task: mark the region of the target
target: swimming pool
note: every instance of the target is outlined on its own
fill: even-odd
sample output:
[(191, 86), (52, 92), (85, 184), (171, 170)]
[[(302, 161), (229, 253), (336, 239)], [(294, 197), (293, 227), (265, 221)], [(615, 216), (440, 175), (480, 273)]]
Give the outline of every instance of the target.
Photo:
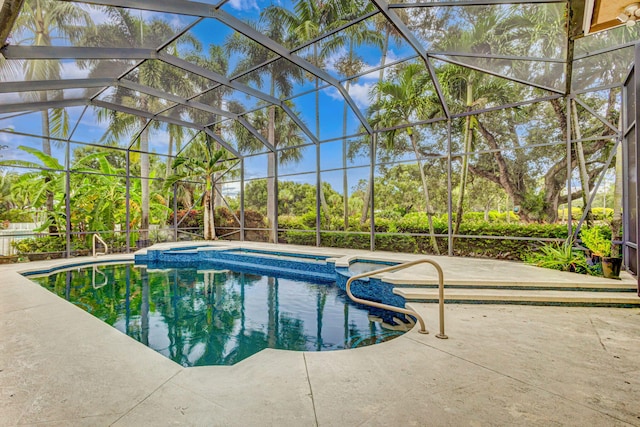
[(385, 329), (383, 323), (391, 325), (398, 315), (354, 304), (335, 284), (270, 273), (261, 274), (222, 267), (210, 263), (192, 267), (168, 268), (151, 268), (129, 264), (109, 264), (78, 267), (41, 276), (31, 276), (30, 279), (85, 310), (133, 338), (184, 366), (219, 365), (232, 365), (266, 348), (308, 351), (322, 351), (353, 348), (382, 342), (400, 336), (404, 331)]

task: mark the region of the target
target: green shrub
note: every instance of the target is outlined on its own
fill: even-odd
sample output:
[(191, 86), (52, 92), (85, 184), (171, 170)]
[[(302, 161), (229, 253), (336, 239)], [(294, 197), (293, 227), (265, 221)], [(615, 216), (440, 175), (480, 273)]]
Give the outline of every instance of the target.
[[(421, 212), (413, 212), (402, 217), (397, 223), (397, 229), (399, 232), (412, 233), (424, 233), (429, 231), (428, 224), (428, 214)], [(435, 234), (447, 233), (448, 227), (447, 221), (438, 216), (433, 216), (432, 220)]]
[(606, 208), (596, 207), (597, 208), (592, 208), (592, 212), (594, 220), (607, 221), (611, 221), (613, 218), (613, 212), (614, 210), (610, 208)]
[[(193, 228), (203, 228), (203, 214), (202, 209), (182, 209), (177, 211), (177, 220), (179, 224), (178, 228), (182, 229)], [(169, 226), (173, 226), (173, 212), (171, 212), (169, 216), (168, 223)]]
[(11, 209), (0, 214), (0, 222), (8, 221), (15, 223), (30, 223), (34, 222), (33, 213), (29, 211), (21, 209)]
[(584, 227), (580, 229), (580, 237), (583, 245), (587, 247), (594, 255), (602, 257), (608, 257), (611, 253), (611, 231), (608, 227), (598, 226), (588, 228)]
[(405, 235), (377, 234), (375, 238), (376, 250), (385, 251), (411, 253), (419, 253), (419, 246), (414, 236)]
[(29, 238), (13, 241), (12, 245), (19, 254), (43, 253), (66, 252), (66, 239), (62, 236), (44, 236), (40, 237)]
[[(534, 224), (476, 221), (478, 222), (462, 222), (459, 232), (460, 237), (454, 239), (453, 254), (459, 256), (484, 257), (499, 259), (523, 260), (540, 245), (539, 241), (511, 239), (510, 236), (531, 238), (567, 240), (567, 225), (559, 224)], [(434, 253), (428, 231), (427, 215), (423, 213), (410, 213), (397, 222), (388, 218), (376, 218), (376, 250), (429, 254)], [(369, 222), (361, 225), (357, 221), (352, 228), (362, 230), (362, 234), (334, 232), (321, 232), (322, 246), (368, 249), (370, 245)], [(315, 245), (315, 232), (295, 232), (291, 226), (298, 223), (292, 218), (287, 218), (281, 225), (285, 231), (280, 234), (280, 242), (304, 245)], [(448, 225), (445, 216), (434, 217), (434, 232), (443, 236), (436, 238), (441, 254), (448, 254)], [(482, 237), (489, 236), (494, 238)]]
[(282, 215), (284, 216), (279, 216), (278, 221), (278, 225), (280, 229), (293, 230), (304, 230), (309, 228), (304, 224), (302, 217), (297, 216), (286, 216)]
[(585, 254), (581, 251), (574, 249), (572, 245), (568, 243), (559, 244), (555, 243), (541, 245), (538, 250), (528, 255), (525, 259), (527, 263), (541, 267), (564, 271), (570, 271), (585, 274), (589, 272)]
[[(583, 211), (581, 207), (572, 207), (571, 212), (571, 216), (573, 220), (578, 220), (581, 218)], [(567, 220), (568, 209), (567, 208), (563, 208), (558, 210), (558, 218)]]

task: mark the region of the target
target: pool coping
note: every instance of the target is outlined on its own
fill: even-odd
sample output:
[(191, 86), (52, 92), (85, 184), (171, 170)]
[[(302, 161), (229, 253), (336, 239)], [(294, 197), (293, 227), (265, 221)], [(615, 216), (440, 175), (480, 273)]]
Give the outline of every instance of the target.
[[(0, 288), (0, 390), (3, 416), (0, 425), (16, 425), (42, 423), (108, 425), (172, 424), (281, 425), (356, 424), (368, 419), (375, 423), (415, 423), (456, 424), (481, 423), (518, 424), (524, 420), (553, 421), (568, 425), (607, 424), (624, 421), (635, 425), (640, 409), (634, 404), (640, 397), (639, 379), (633, 369), (640, 346), (640, 320), (637, 310), (624, 309), (533, 307), (447, 307), (450, 340), (437, 340), (433, 334), (421, 335), (414, 330), (391, 341), (359, 349), (317, 353), (264, 350), (233, 366), (183, 368), (32, 282), (17, 272), (62, 263), (57, 260), (1, 267), (2, 278)], [(412, 304), (425, 318), (431, 330), (436, 328), (433, 304)], [(570, 359), (558, 356), (566, 347), (573, 349)], [(502, 332), (518, 332), (506, 341)], [(398, 399), (399, 391), (417, 390)], [(372, 392), (383, 385), (389, 389), (384, 393)], [(583, 325), (585, 316), (592, 322), (587, 330)], [(505, 412), (505, 404), (518, 410)], [(132, 257), (120, 255), (114, 262)], [(548, 339), (552, 330), (558, 339)], [(451, 401), (442, 407), (445, 396)], [(422, 369), (424, 362), (433, 369)]]

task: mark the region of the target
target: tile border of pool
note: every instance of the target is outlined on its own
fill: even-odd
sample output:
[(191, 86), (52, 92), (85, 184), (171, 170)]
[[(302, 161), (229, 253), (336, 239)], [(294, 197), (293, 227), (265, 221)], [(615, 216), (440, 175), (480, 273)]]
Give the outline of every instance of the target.
[[(637, 309), (488, 306), (451, 306), (449, 340), (436, 340), (433, 334), (422, 336), (414, 330), (389, 342), (353, 350), (315, 353), (265, 350), (233, 366), (184, 368), (129, 338), (17, 273), (26, 269), (46, 269), (59, 263), (60, 259), (0, 266), (0, 302), (3, 338), (0, 342), (0, 401), (4, 420), (0, 426), (29, 424), (138, 426), (143, 425), (356, 425), (367, 421), (376, 424), (515, 424), (610, 425), (618, 423), (637, 424), (640, 412), (634, 403), (640, 399), (636, 361), (640, 347)], [(522, 266), (496, 261), (457, 260), (451, 260), (446, 266), (468, 272), (476, 268), (511, 269), (517, 278)], [(413, 304), (425, 318), (432, 331), (436, 325), (433, 304)], [(415, 254), (378, 254), (396, 260), (415, 260)], [(568, 347), (581, 350), (569, 358), (557, 356)], [(568, 276), (560, 274), (555, 280), (562, 283)], [(114, 262), (128, 259), (120, 254)], [(100, 337), (87, 342), (85, 337)], [(386, 393), (375, 392), (384, 386)]]

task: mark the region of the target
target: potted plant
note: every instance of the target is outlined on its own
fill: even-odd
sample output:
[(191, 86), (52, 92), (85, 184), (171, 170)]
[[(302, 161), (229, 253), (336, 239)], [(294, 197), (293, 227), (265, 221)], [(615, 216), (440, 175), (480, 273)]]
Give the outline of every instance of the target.
[(602, 269), (604, 277), (609, 278), (619, 279), (619, 275), (622, 261), (621, 257), (611, 256), (612, 243), (610, 239), (605, 235), (600, 227), (582, 228), (580, 234), (582, 244), (590, 250), (592, 256), (592, 260), (601, 260)]

